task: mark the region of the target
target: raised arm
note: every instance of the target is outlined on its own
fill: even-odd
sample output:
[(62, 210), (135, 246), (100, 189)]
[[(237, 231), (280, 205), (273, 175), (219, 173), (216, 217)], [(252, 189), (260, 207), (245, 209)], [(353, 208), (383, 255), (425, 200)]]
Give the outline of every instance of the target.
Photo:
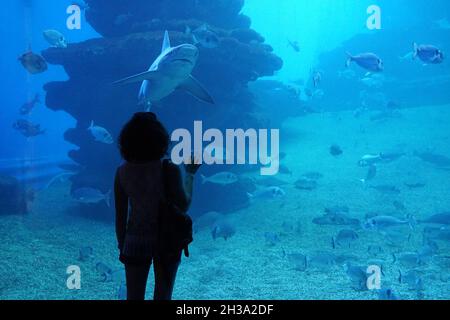
[(192, 200), (193, 190), (194, 177), (200, 165), (194, 163), (186, 166), (186, 174), (183, 180), (182, 176), (181, 171), (179, 167), (173, 164), (168, 164), (168, 178), (168, 196), (174, 204), (178, 206), (181, 210), (186, 212), (188, 210)]
[(128, 216), (128, 197), (125, 193), (120, 183), (119, 175), (117, 170), (115, 178), (114, 188), (115, 198), (116, 219), (115, 222), (116, 237), (118, 242), (118, 246), (119, 250), (122, 250), (123, 245), (126, 232), (126, 228)]

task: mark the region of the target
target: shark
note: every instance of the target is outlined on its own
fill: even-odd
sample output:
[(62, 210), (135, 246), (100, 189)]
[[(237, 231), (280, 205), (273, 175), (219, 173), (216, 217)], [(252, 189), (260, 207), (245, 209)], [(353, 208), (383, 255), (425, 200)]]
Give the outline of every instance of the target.
[(152, 103), (159, 101), (173, 93), (176, 90), (183, 90), (189, 93), (201, 101), (211, 104), (215, 103), (212, 97), (199, 81), (192, 76), (192, 72), (196, 65), (199, 55), (199, 51), (196, 46), (189, 44), (182, 44), (178, 46), (172, 47), (171, 44), (168, 31), (165, 30), (161, 53), (152, 64), (147, 71), (114, 82), (115, 85), (124, 85), (142, 82), (138, 97), (140, 104), (146, 106), (147, 111), (150, 111)]

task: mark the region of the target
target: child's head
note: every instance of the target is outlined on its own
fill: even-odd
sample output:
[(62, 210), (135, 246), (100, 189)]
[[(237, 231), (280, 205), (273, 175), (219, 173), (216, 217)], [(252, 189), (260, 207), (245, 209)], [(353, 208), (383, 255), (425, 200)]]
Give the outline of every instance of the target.
[(155, 114), (148, 112), (140, 112), (135, 114), (123, 128), (120, 134), (119, 143), (120, 152), (124, 160), (135, 163), (143, 163), (162, 159), (167, 153), (169, 145), (169, 135), (168, 133), (160, 121), (158, 121)]

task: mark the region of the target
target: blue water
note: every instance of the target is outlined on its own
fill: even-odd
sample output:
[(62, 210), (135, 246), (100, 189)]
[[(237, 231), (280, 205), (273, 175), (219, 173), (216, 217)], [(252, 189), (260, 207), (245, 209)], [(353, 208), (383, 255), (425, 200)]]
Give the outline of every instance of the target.
[[(90, 0), (81, 15), (81, 30), (68, 30), (66, 10), (74, 1), (6, 0), (0, 12), (0, 37), (4, 43), (0, 57), (3, 82), (0, 92), (3, 101), (0, 122), (0, 254), (8, 258), (0, 262), (0, 299), (116, 299), (123, 279), (102, 282), (94, 266), (100, 261), (119, 271), (114, 232), (114, 211), (103, 199), (87, 205), (73, 198), (73, 191), (88, 186), (105, 194), (112, 189), (114, 170), (121, 163), (116, 145), (96, 142), (86, 129), (92, 121), (108, 130), (115, 142), (122, 126), (141, 107), (137, 106), (138, 86), (112, 87), (112, 82), (147, 69), (159, 53), (164, 30), (168, 29), (173, 45), (196, 42), (184, 31), (189, 23), (192, 30), (206, 23), (210, 31), (217, 35), (220, 43), (210, 49), (198, 42), (199, 58), (193, 72), (217, 103), (210, 106), (178, 90), (151, 106), (170, 132), (184, 127), (193, 133), (193, 120), (202, 120), (205, 128), (280, 129), (281, 172), (271, 178), (260, 176), (260, 165), (203, 166), (200, 173), (208, 178), (221, 171), (233, 172), (238, 182), (224, 185), (196, 180), (191, 214), (197, 227), (191, 257), (183, 261), (173, 298), (183, 299), (378, 299), (380, 291), (368, 289), (351, 270), (383, 265), (380, 289), (392, 289), (402, 299), (449, 299), (450, 132), (448, 126), (450, 118), (450, 69), (447, 57), (450, 50), (450, 5), (448, 1), (284, 0), (263, 0), (225, 1), (183, 0), (170, 8), (152, 2), (139, 8), (139, 0), (124, 4), (98, 0)], [(27, 72), (17, 58), (30, 49), (48, 60), (48, 70), (35, 76)], [(371, 72), (353, 62), (346, 68), (347, 52), (355, 55), (372, 52), (384, 62), (383, 72)], [(413, 58), (413, 43), (432, 46), (445, 58), (440, 64)], [(83, 272), (82, 290), (70, 290), (66, 285), (66, 267), (77, 264)], [(39, 125), (46, 133), (31, 137), (24, 136), (12, 125), (21, 118)], [(42, 33), (49, 29), (59, 30), (68, 41), (68, 48), (51, 48)], [(368, 7), (375, 4), (381, 9), (381, 29), (367, 28)], [(235, 230), (228, 240), (211, 238), (211, 230), (225, 221)], [(20, 116), (19, 108), (39, 93), (41, 101), (28, 116)], [(93, 256), (80, 262), (79, 249), (92, 246)], [(377, 218), (389, 220), (394, 226), (371, 226)], [(444, 214), (440, 222), (422, 222), (435, 214)], [(338, 239), (341, 230), (357, 235), (351, 239)], [(263, 43), (249, 28), (265, 38)], [(369, 158), (367, 166), (357, 162)], [(43, 271), (34, 273), (35, 263)], [(333, 220), (318, 224), (319, 218)], [(288, 43), (297, 43), (299, 51)]]

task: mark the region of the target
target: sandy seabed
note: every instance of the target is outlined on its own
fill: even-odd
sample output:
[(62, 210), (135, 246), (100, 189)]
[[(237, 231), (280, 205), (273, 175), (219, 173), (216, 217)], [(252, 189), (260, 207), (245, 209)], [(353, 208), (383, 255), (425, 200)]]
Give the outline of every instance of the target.
[[(429, 262), (420, 266), (406, 266), (393, 259), (393, 254), (418, 251), (422, 246), (422, 225), (418, 225), (411, 231), (407, 225), (398, 229), (405, 237), (393, 243), (380, 233), (358, 230), (359, 239), (348, 248), (332, 248), (331, 239), (343, 226), (320, 226), (312, 223), (312, 219), (323, 214), (325, 207), (346, 206), (350, 209), (349, 215), (363, 220), (367, 213), (392, 214), (398, 212), (393, 205), (394, 201), (403, 203), (407, 213), (419, 219), (436, 213), (450, 210), (450, 171), (438, 169), (414, 156), (412, 152), (427, 150), (450, 157), (450, 106), (417, 108), (401, 111), (402, 117), (371, 122), (369, 113), (356, 120), (352, 112), (327, 113), (289, 120), (281, 130), (282, 149), (287, 155), (283, 162), (294, 174), (278, 176), (290, 184), (283, 187), (287, 195), (281, 199), (256, 201), (247, 209), (229, 214), (236, 227), (237, 233), (226, 241), (222, 239), (213, 240), (208, 228), (199, 230), (191, 247), (191, 257), (182, 261), (174, 293), (175, 299), (378, 299), (376, 291), (356, 291), (343, 267), (339, 264), (325, 268), (307, 268), (304, 272), (296, 270), (285, 254), (299, 253), (312, 257), (319, 251), (356, 257), (355, 264), (365, 266), (373, 258), (383, 261), (384, 275), (382, 279), (382, 288), (392, 288), (400, 299), (450, 299), (450, 246), (448, 242), (438, 241), (439, 251)], [(28, 216), (0, 216), (0, 299), (117, 299), (120, 279), (104, 282), (94, 266), (102, 261), (116, 271), (123, 267), (118, 260), (113, 224), (87, 220), (66, 214), (69, 208), (76, 205), (69, 196), (70, 184), (61, 182), (39, 193)], [(379, 165), (377, 175), (371, 185), (394, 185), (402, 190), (399, 195), (387, 195), (363, 186), (359, 179), (365, 177), (367, 169), (357, 166), (357, 161), (365, 154), (391, 151), (401, 149), (407, 154), (396, 161)], [(319, 181), (317, 189), (310, 191), (297, 190), (293, 184), (302, 174), (311, 171), (318, 171), (324, 176)], [(407, 284), (398, 282), (399, 270), (404, 273), (413, 269), (418, 270), (425, 287), (419, 292)], [(66, 285), (68, 265), (78, 265), (81, 269), (81, 290), (69, 290)], [(78, 261), (79, 249), (84, 246), (91, 246), (95, 254), (85, 262)], [(337, 143), (345, 152), (339, 157), (330, 156), (328, 147)], [(279, 242), (269, 245), (264, 237), (265, 232), (279, 233)], [(375, 257), (368, 252), (369, 245), (379, 245), (384, 251)], [(409, 189), (403, 183), (426, 182), (425, 188)], [(150, 276), (148, 291), (149, 299), (152, 291), (153, 281)], [(283, 224), (295, 226), (292, 231), (283, 229)]]

